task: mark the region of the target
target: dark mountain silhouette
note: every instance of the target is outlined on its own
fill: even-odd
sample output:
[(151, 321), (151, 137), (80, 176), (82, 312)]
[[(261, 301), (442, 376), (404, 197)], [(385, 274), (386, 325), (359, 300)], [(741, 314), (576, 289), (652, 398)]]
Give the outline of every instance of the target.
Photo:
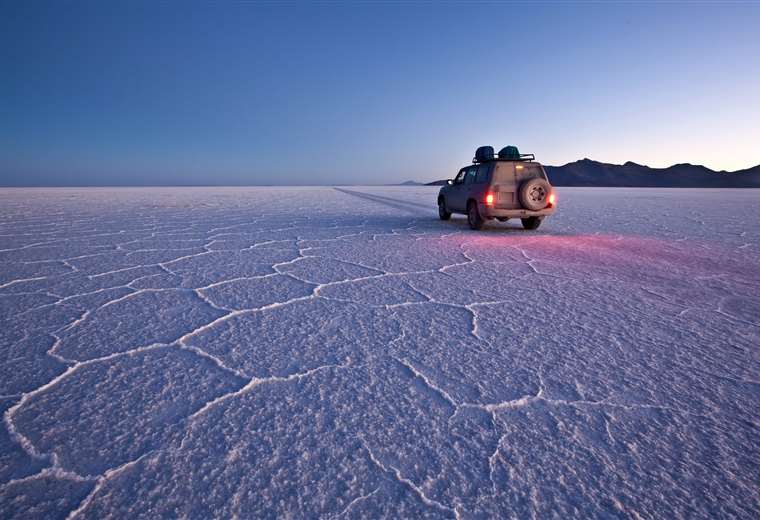
[[(629, 161), (621, 165), (598, 162), (587, 158), (560, 166), (544, 166), (552, 185), (560, 186), (613, 187), (670, 187), (715, 188), (760, 188), (760, 165), (750, 168), (732, 172), (712, 170), (704, 166), (686, 163), (676, 164), (667, 168), (652, 168)], [(447, 180), (438, 180), (426, 185), (444, 185)]]
[(559, 166), (544, 166), (552, 184), (559, 186), (600, 186), (623, 187), (698, 187), (707, 188), (734, 187), (760, 187), (760, 165), (748, 169), (732, 172), (722, 171), (718, 172), (701, 165), (694, 165), (687, 163), (676, 164), (667, 168), (652, 168), (629, 161), (622, 165), (604, 163), (586, 159)]

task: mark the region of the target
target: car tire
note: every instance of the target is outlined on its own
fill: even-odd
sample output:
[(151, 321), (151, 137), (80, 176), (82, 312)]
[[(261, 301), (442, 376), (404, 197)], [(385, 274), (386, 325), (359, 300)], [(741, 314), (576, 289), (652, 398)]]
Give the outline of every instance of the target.
[(521, 219), (524, 229), (529, 230), (534, 230), (538, 229), (542, 221), (542, 219), (538, 217), (530, 217), (526, 218)]
[(510, 220), (509, 219), (508, 217), (497, 217), (497, 220), (500, 222), (504, 223)]
[(518, 194), (520, 202), (523, 208), (534, 211), (542, 210), (547, 207), (549, 195), (551, 191), (551, 187), (547, 181), (541, 178), (531, 178), (523, 182), (520, 186)]
[(438, 202), (438, 212), (440, 220), (444, 220), (445, 221), (450, 219), (452, 214), (447, 209), (445, 203), (445, 199), (441, 198)]
[(467, 211), (468, 223), (471, 229), (475, 230), (479, 230), (483, 228), (485, 222), (479, 213), (478, 206), (474, 201), (470, 201), (467, 207)]

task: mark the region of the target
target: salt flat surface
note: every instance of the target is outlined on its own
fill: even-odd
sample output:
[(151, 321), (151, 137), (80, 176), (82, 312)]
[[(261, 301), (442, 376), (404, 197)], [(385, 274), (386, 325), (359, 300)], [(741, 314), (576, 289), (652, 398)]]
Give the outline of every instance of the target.
[(462, 216), (443, 223), (436, 218), (435, 188), (50, 189), (0, 191), (0, 411), (5, 412), (0, 438), (0, 518), (190, 517), (309, 518), (510, 517), (757, 518), (760, 506), (760, 190), (561, 189), (558, 212), (536, 232), (525, 232), (514, 221), (471, 232)]

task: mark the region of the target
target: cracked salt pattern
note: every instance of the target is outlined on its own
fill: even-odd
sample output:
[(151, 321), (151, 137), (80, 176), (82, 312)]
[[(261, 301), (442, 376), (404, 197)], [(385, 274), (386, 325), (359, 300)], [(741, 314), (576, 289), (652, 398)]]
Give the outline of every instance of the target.
[(438, 222), (434, 204), (437, 188), (346, 188), (60, 189), (0, 191), (0, 345), (5, 356), (0, 371), (0, 516), (4, 518), (208, 517), (441, 518), (510, 517), (755, 518), (760, 510), (760, 354), (760, 190), (562, 189), (559, 210), (538, 232), (526, 233), (510, 222), (472, 233), (462, 218)]

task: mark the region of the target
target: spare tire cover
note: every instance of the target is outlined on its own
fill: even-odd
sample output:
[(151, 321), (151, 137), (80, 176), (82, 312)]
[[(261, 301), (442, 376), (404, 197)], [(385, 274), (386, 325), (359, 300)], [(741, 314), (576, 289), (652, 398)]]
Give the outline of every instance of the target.
[(543, 209), (547, 206), (548, 198), (551, 188), (548, 182), (541, 178), (533, 178), (525, 180), (520, 186), (519, 191), (519, 199), (523, 208), (536, 211)]

